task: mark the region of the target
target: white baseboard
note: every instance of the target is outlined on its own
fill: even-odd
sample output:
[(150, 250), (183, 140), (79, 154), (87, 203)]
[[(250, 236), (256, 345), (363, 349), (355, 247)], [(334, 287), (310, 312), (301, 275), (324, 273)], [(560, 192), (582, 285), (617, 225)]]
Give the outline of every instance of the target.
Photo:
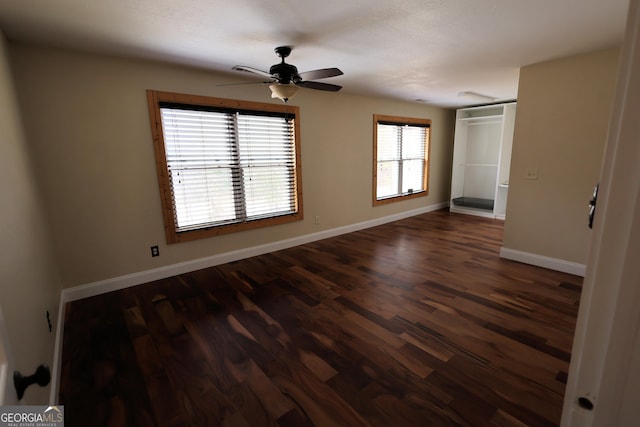
[(540, 255), (502, 247), (500, 250), (500, 257), (503, 258), (520, 262), (545, 268), (579, 276), (584, 277), (586, 270), (586, 265), (555, 258), (548, 257)]
[(64, 314), (66, 303), (93, 296), (193, 271), (288, 248), (372, 227), (445, 208), (449, 206), (448, 201), (392, 215), (306, 235), (225, 253), (166, 266), (90, 283), (62, 290), (59, 307), (58, 320), (56, 327), (56, 338), (54, 348), (54, 356), (50, 396), (50, 404), (55, 405), (58, 401), (61, 366)]
[[(86, 284), (62, 290), (57, 321), (50, 398), (50, 405), (58, 404), (59, 384), (59, 378), (61, 367), (64, 314), (66, 303), (77, 300), (169, 277), (204, 268), (210, 267), (251, 257), (357, 231), (448, 207), (450, 203), (445, 202), (392, 215), (293, 238), (247, 248), (203, 258), (193, 260)], [(537, 266), (580, 276), (584, 276), (586, 269), (585, 265), (502, 247), (500, 251), (500, 257)]]
[(448, 207), (447, 201), (433, 205), (388, 216), (335, 228), (288, 239), (282, 240), (229, 252), (139, 272), (69, 288), (63, 290), (61, 297), (64, 303), (97, 295), (104, 293), (158, 280), (193, 271), (239, 260), (280, 250), (380, 225)]
[(504, 217), (500, 218), (495, 214), (491, 211), (481, 209), (469, 208), (466, 207), (462, 208), (451, 205), (450, 208), (450, 212), (477, 216), (494, 219), (500, 219), (504, 220)]

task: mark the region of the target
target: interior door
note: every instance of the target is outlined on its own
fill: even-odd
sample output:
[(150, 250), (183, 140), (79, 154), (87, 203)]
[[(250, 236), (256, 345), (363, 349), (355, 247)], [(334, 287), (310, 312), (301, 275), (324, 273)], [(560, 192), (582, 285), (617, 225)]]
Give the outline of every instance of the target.
[(14, 362), (8, 337), (5, 327), (5, 323), (2, 311), (2, 307), (0, 307), (0, 406), (14, 405), (18, 404), (17, 396), (13, 384), (13, 373), (15, 369)]
[(640, 106), (640, 0), (631, 0), (624, 45), (621, 52), (620, 69), (599, 189), (598, 201), (593, 226), (593, 233), (580, 307), (563, 410), (562, 427), (606, 426), (610, 427), (638, 425), (640, 409), (640, 270), (638, 259), (640, 248), (640, 123), (637, 117)]

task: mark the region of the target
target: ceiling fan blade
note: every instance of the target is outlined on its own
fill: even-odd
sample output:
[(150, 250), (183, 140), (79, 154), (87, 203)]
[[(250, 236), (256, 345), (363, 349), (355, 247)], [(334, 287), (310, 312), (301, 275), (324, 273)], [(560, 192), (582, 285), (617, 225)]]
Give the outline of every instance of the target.
[(319, 69), (299, 73), (299, 77), (303, 80), (314, 80), (332, 77), (338, 76), (344, 74), (341, 70), (337, 68), (327, 68), (323, 69)]
[(296, 83), (296, 85), (302, 87), (311, 89), (327, 91), (336, 92), (340, 90), (342, 86), (312, 81), (301, 81)]
[(273, 77), (270, 73), (261, 70), (246, 66), (237, 65), (231, 68), (234, 70), (239, 71), (243, 71), (255, 74), (257, 74), (264, 77), (272, 79)]

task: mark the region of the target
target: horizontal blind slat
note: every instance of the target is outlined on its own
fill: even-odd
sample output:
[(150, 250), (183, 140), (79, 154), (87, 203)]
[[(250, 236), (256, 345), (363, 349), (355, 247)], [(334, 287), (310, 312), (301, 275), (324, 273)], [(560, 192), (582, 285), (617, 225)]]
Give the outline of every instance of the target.
[(296, 204), (295, 147), (293, 120), (281, 117), (230, 112), (195, 110), (161, 106), (161, 113), (167, 165), (169, 169), (177, 231), (181, 231), (285, 214), (294, 212)]
[(426, 157), (429, 126), (383, 122), (377, 122), (377, 137), (376, 139), (377, 171), (376, 196), (377, 200), (424, 190)]

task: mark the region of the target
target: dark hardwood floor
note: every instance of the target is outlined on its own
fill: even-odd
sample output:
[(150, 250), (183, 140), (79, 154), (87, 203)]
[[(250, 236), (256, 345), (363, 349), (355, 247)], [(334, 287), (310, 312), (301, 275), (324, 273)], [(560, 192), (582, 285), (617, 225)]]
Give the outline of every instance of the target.
[(66, 305), (60, 395), (68, 426), (492, 426), (553, 426), (559, 423), (582, 280), (578, 277), (500, 259), (498, 253), (503, 237), (503, 222), (439, 211), (357, 232), (74, 302)]

